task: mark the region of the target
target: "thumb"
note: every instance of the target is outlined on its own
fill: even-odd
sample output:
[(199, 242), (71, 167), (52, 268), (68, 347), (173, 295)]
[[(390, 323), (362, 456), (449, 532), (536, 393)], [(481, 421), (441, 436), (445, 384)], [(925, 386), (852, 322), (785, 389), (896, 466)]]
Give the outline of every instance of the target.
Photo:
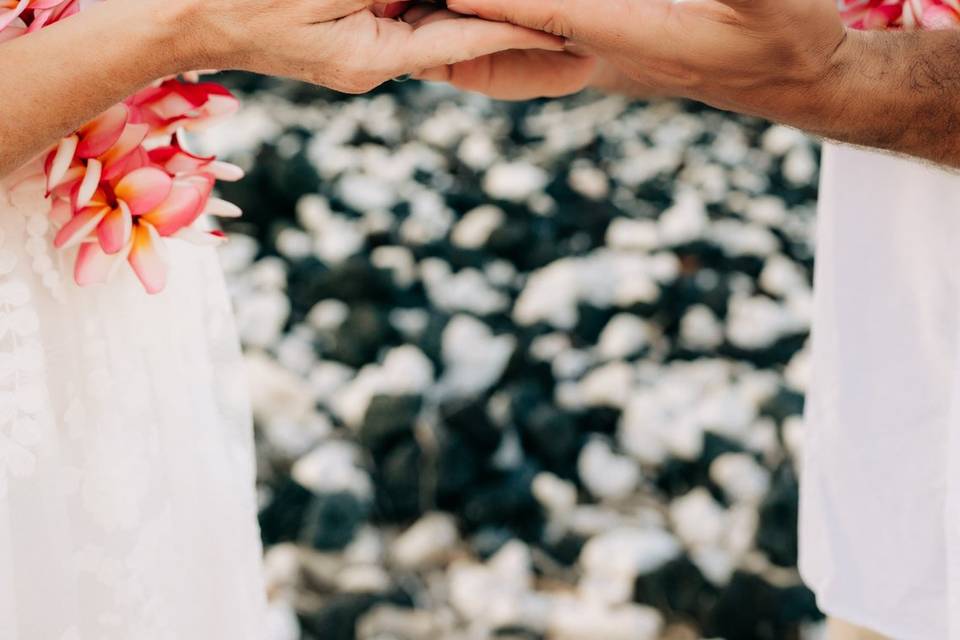
[[(447, 5), (449, 9), (458, 13), (477, 16), (485, 19), (511, 23), (529, 28), (547, 32), (561, 37), (575, 39), (589, 39), (589, 34), (598, 30), (606, 20), (601, 14), (608, 13), (597, 6), (597, 0), (565, 0), (561, 2), (554, 0), (448, 0)], [(613, 9), (615, 5), (611, 2), (609, 7)]]

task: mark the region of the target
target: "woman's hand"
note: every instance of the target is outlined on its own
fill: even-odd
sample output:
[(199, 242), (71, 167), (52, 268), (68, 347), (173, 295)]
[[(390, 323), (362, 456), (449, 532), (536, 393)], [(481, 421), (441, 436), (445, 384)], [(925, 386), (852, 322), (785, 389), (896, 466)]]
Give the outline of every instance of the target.
[(418, 26), (379, 16), (371, 9), (384, 5), (383, 0), (154, 0), (163, 4), (167, 22), (181, 29), (180, 50), (185, 54), (181, 63), (185, 68), (237, 68), (266, 74), (290, 77), (352, 93), (365, 92), (391, 78), (479, 57), (505, 50), (528, 49), (562, 50), (562, 40), (555, 36), (513, 25), (476, 19), (431, 22)]
[[(561, 51), (515, 49), (424, 69), (415, 76), (422, 80), (447, 82), (461, 89), (485, 94), (496, 99), (509, 100), (522, 100), (543, 97), (558, 97), (579, 92), (589, 84), (597, 66), (596, 58), (588, 55)], [(428, 25), (448, 21), (462, 21), (465, 16), (427, 4), (419, 4), (403, 13), (403, 20), (415, 28), (424, 28)]]

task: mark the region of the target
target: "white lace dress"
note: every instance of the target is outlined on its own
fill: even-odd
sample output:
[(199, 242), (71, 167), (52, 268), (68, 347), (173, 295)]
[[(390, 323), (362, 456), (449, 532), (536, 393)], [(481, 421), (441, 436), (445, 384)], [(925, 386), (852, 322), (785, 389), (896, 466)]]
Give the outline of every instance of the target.
[(81, 290), (72, 283), (70, 269), (52, 249), (45, 200), (36, 184), (0, 189), (0, 640), (263, 640), (264, 600), (255, 504), (252, 438), (243, 370), (221, 272), (214, 251), (170, 241), (171, 269), (166, 292), (150, 298), (127, 269), (108, 285)]

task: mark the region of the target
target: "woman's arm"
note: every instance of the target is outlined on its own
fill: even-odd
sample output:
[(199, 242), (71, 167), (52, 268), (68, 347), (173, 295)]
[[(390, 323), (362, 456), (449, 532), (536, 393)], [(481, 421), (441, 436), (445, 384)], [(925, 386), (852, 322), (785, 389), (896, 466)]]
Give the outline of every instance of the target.
[(157, 78), (178, 72), (181, 68), (174, 28), (164, 15), (161, 2), (149, 0), (98, 4), (70, 19), (0, 45), (0, 176), (5, 175), (45, 150), (62, 137)]
[(108, 0), (44, 29), (0, 44), (0, 178), (45, 150), (62, 137), (157, 78), (194, 69), (231, 68), (296, 78), (350, 92), (364, 92), (391, 78), (441, 64), (470, 59), (501, 50), (539, 48), (562, 50), (561, 38), (508, 24), (472, 19), (440, 22), (418, 28), (391, 19), (376, 17), (369, 9), (375, 0)]

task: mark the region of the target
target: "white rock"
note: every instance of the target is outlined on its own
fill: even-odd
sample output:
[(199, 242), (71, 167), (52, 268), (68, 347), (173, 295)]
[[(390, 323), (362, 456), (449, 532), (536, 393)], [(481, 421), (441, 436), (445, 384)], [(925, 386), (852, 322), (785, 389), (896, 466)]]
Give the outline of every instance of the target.
[(314, 342), (314, 333), (311, 328), (304, 325), (297, 325), (281, 339), (275, 350), (278, 361), (287, 369), (299, 375), (307, 375), (317, 358)]
[(301, 577), (301, 565), (299, 552), (296, 545), (292, 543), (280, 543), (267, 548), (264, 553), (263, 564), (266, 586), (268, 591), (275, 592), (293, 593), (300, 583)]
[(803, 145), (809, 144), (809, 139), (807, 135), (796, 129), (781, 125), (775, 125), (766, 130), (763, 136), (761, 144), (764, 150), (775, 155), (781, 156), (786, 154), (795, 147)]
[(722, 324), (710, 308), (701, 304), (690, 306), (681, 320), (680, 335), (681, 343), (688, 348), (703, 351), (712, 351), (721, 345), (724, 340), (724, 333)]
[(659, 636), (663, 621), (661, 616), (654, 608), (633, 604), (627, 604), (614, 607), (607, 607), (597, 604), (586, 603), (569, 598), (555, 604), (549, 626), (549, 637), (553, 640), (596, 640), (600, 638), (607, 640), (656, 640)]
[(255, 238), (239, 233), (228, 233), (229, 241), (223, 244), (218, 248), (217, 252), (220, 263), (224, 271), (229, 274), (240, 273), (253, 263), (259, 250), (259, 244)]
[(254, 414), (260, 422), (295, 422), (305, 419), (314, 408), (314, 399), (309, 386), (299, 377), (289, 372), (266, 354), (250, 350), (245, 357), (246, 370), (250, 383), (249, 387)]
[(659, 241), (658, 224), (653, 220), (618, 217), (611, 222), (606, 232), (606, 244), (612, 248), (621, 250), (652, 251), (658, 247)]
[(709, 220), (704, 202), (696, 192), (689, 190), (683, 190), (678, 193), (674, 205), (662, 213), (659, 220), (659, 234), (664, 244), (671, 245), (683, 244), (700, 238), (709, 227)]
[(554, 332), (547, 334), (538, 336), (531, 342), (530, 349), (530, 354), (535, 358), (544, 362), (550, 362), (563, 353), (570, 349), (572, 345), (569, 335), (563, 332)]
[(315, 398), (320, 402), (329, 402), (333, 395), (356, 375), (355, 370), (341, 363), (333, 361), (322, 361), (314, 364), (308, 376), (308, 382)]
[(484, 178), (483, 189), (491, 198), (517, 202), (521, 202), (539, 192), (548, 184), (549, 176), (545, 170), (527, 162), (521, 161), (501, 162), (490, 167)]
[(784, 379), (788, 386), (793, 389), (802, 392), (808, 388), (812, 375), (812, 357), (809, 344), (793, 356), (784, 371)]
[(678, 539), (668, 532), (658, 527), (648, 527), (640, 528), (620, 526), (603, 532), (590, 539), (584, 546), (579, 559), (580, 564), (587, 574), (605, 576), (618, 576), (625, 575), (632, 578), (652, 572), (679, 555), (682, 549)]
[(447, 311), (465, 311), (478, 315), (488, 315), (504, 311), (509, 308), (510, 298), (505, 294), (492, 287), (481, 272), (472, 268), (466, 268), (455, 274), (451, 273), (449, 264), (441, 259), (430, 258), (421, 262), (421, 276), (427, 290), (427, 294), (434, 306)]
[(804, 433), (804, 420), (799, 416), (790, 416), (784, 421), (783, 428), (784, 441), (788, 450), (795, 460), (800, 460), (802, 456)]
[(559, 380), (569, 380), (578, 379), (594, 364), (595, 360), (591, 354), (582, 350), (569, 348), (558, 354), (553, 360), (551, 369), (554, 376)]
[(782, 254), (776, 254), (770, 256), (766, 261), (759, 280), (762, 287), (769, 293), (783, 297), (799, 292), (804, 294), (810, 290), (810, 286), (806, 273), (802, 267)]
[(779, 249), (780, 241), (772, 232), (765, 228), (755, 224), (745, 223), (732, 219), (719, 220), (712, 223), (708, 236), (712, 241), (722, 248), (727, 255), (732, 257), (753, 256), (761, 257), (770, 255)]
[(374, 396), (379, 395), (422, 395), (432, 386), (434, 371), (432, 363), (418, 348), (412, 345), (403, 345), (389, 351), (381, 365), (368, 365), (362, 368), (356, 377), (341, 389), (329, 402), (334, 413), (350, 427), (359, 427)]
[(730, 301), (727, 325), (727, 336), (732, 344), (745, 349), (760, 349), (770, 346), (785, 334), (801, 332), (807, 328), (807, 321), (771, 299), (763, 296), (746, 297), (739, 295), (733, 295)]
[(312, 412), (306, 416), (293, 420), (274, 418), (260, 423), (260, 427), (270, 448), (279, 455), (291, 460), (297, 459), (309, 452), (317, 443), (329, 437), (334, 432), (334, 427), (329, 417), (322, 413)]
[(592, 370), (581, 382), (581, 389), (584, 399), (589, 406), (595, 406), (624, 407), (629, 399), (632, 391), (634, 379), (634, 368), (629, 364), (622, 361), (614, 361)]
[(636, 354), (650, 344), (651, 330), (647, 322), (635, 315), (622, 313), (611, 318), (599, 337), (597, 351), (603, 359), (623, 359)]
[(442, 335), (442, 354), (446, 367), (444, 374), (439, 383), (441, 395), (448, 397), (471, 396), (486, 391), (501, 377), (516, 347), (516, 338), (511, 335), (494, 336), (490, 327), (475, 318), (465, 315), (458, 315), (450, 320)]
[(340, 556), (343, 561), (350, 564), (383, 565), (385, 556), (385, 548), (382, 532), (374, 526), (368, 524), (363, 526), (358, 530), (353, 539), (343, 551)]
[(447, 560), (459, 541), (459, 535), (455, 520), (447, 513), (431, 513), (423, 516), (394, 541), (390, 552), (391, 558), (398, 566), (408, 569), (423, 569), (443, 563)]
[(322, 444), (295, 463), (291, 471), (292, 477), (300, 484), (318, 494), (345, 492), (350, 492), (363, 499), (371, 496), (373, 487), (369, 475), (360, 465), (363, 454), (355, 444), (340, 440), (331, 440)]
[(397, 198), (393, 188), (388, 182), (379, 177), (362, 173), (352, 173), (343, 176), (337, 184), (337, 193), (346, 205), (359, 212), (380, 209), (388, 209), (396, 203)]
[(374, 249), (371, 253), (371, 262), (378, 268), (391, 271), (393, 282), (398, 288), (405, 289), (413, 285), (417, 279), (417, 267), (414, 255), (407, 247), (399, 246), (382, 246)]
[(235, 307), (238, 330), (243, 343), (249, 347), (267, 348), (273, 346), (279, 339), (283, 328), (287, 321), (290, 311), (290, 303), (286, 295), (282, 291), (276, 290), (252, 291), (242, 298), (235, 301)]
[(498, 626), (521, 625), (540, 631), (546, 627), (550, 607), (546, 598), (531, 591), (533, 579), (529, 549), (520, 541), (510, 541), (485, 565), (464, 561), (453, 562), (448, 571), (450, 602), (461, 615), (491, 631)]
[(307, 322), (313, 327), (319, 331), (327, 332), (336, 330), (346, 321), (349, 316), (350, 310), (348, 305), (342, 301), (333, 299), (326, 299), (313, 306), (307, 315)]
[(724, 532), (725, 526), (725, 511), (712, 497), (704, 487), (698, 487), (672, 502), (669, 507), (670, 516), (674, 529), (685, 544), (691, 547), (715, 545), (719, 543)]
[(408, 340), (414, 341), (420, 337), (429, 325), (430, 317), (429, 312), (422, 308), (395, 308), (389, 312), (389, 323)]
[(639, 465), (632, 459), (615, 454), (607, 443), (599, 438), (592, 438), (581, 450), (578, 460), (578, 473), (586, 488), (596, 497), (602, 500), (621, 500), (630, 496), (636, 489), (641, 477)]
[(578, 265), (575, 259), (560, 259), (530, 274), (526, 285), (515, 303), (513, 313), (514, 320), (525, 327), (541, 321), (546, 321), (561, 329), (572, 329), (576, 324), (578, 317), (577, 309), (578, 297)]
[(532, 491), (534, 496), (547, 511), (554, 517), (563, 517), (572, 512), (577, 503), (577, 489), (572, 483), (568, 482), (549, 472), (541, 472), (536, 475), (532, 484)]
[(293, 228), (284, 228), (277, 235), (275, 242), (278, 252), (285, 257), (296, 260), (305, 258), (311, 255), (314, 245), (310, 235), (301, 230)]
[(364, 232), (355, 221), (339, 215), (330, 215), (314, 234), (314, 251), (319, 258), (330, 264), (337, 264), (356, 254), (364, 247), (366, 240)]
[(722, 587), (728, 584), (736, 567), (735, 560), (729, 551), (718, 547), (701, 547), (691, 551), (691, 560), (700, 570), (707, 579), (715, 585)]
[(581, 163), (574, 166), (571, 170), (568, 176), (568, 184), (573, 190), (587, 198), (595, 200), (602, 200), (608, 196), (610, 187), (608, 177), (602, 170), (591, 164), (585, 164)]
[(814, 182), (818, 167), (817, 160), (812, 149), (806, 145), (801, 146), (797, 146), (790, 150), (784, 160), (782, 170), (786, 180), (796, 186), (804, 186), (809, 185)]
[(750, 455), (741, 453), (727, 453), (716, 458), (712, 463), (709, 470), (709, 474), (712, 480), (724, 490), (725, 494), (734, 500), (757, 505), (766, 495), (769, 490), (771, 480), (769, 471), (763, 467)]
[(462, 140), (457, 153), (459, 159), (466, 165), (476, 171), (484, 170), (496, 161), (500, 155), (496, 145), (489, 135), (479, 132), (475, 132), (468, 135)]
[(337, 573), (336, 586), (338, 591), (346, 593), (382, 593), (389, 589), (392, 581), (390, 576), (383, 567), (371, 564), (349, 565)]
[(455, 246), (467, 249), (478, 249), (484, 246), (493, 232), (505, 222), (506, 215), (502, 209), (493, 205), (482, 205), (467, 212), (454, 228), (451, 236), (451, 240)]
[(446, 204), (442, 196), (436, 192), (426, 189), (420, 189), (410, 199), (410, 214), (403, 222), (400, 229), (400, 236), (407, 243), (420, 245), (441, 240), (446, 236), (454, 220), (454, 213)]

